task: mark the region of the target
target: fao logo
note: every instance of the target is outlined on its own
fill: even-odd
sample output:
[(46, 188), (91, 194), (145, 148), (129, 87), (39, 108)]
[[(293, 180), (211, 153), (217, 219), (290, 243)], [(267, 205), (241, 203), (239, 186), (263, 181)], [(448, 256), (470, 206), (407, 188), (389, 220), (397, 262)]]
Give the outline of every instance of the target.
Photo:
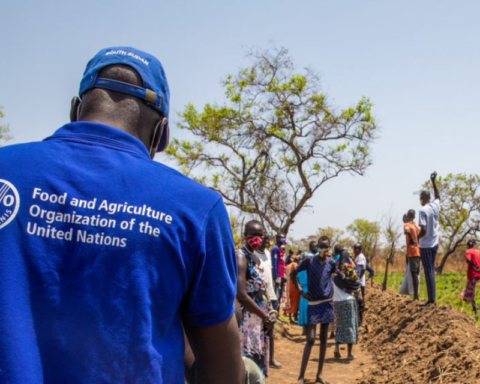
[(18, 212), (20, 205), (20, 198), (17, 190), (14, 185), (9, 182), (5, 180), (0, 179), (0, 229), (1, 229), (10, 223), (14, 219)]

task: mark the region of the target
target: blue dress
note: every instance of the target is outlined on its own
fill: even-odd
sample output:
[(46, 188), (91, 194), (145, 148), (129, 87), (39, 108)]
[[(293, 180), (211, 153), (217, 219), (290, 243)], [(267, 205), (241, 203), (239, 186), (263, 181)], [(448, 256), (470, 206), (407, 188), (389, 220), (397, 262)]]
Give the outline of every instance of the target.
[[(333, 298), (333, 285), (332, 276), (336, 270), (336, 264), (332, 259), (327, 259), (323, 262), (317, 257), (312, 257), (303, 260), (296, 270), (300, 277), (300, 272), (306, 271), (307, 277), (308, 292), (310, 293), (311, 298), (310, 302), (324, 300)], [(304, 299), (307, 304), (306, 315), (306, 324), (300, 324), (299, 318), (299, 325), (312, 325), (330, 323), (334, 322), (334, 310), (333, 301), (315, 305), (308, 305), (308, 301)], [(302, 301), (300, 307), (302, 309)], [(302, 314), (300, 311), (300, 318)]]
[[(305, 298), (302, 297), (300, 298), (299, 315), (298, 323), (300, 326), (304, 326), (308, 324), (308, 302)], [(307, 271), (301, 271), (303, 272), (298, 273), (297, 277), (298, 281), (302, 288), (303, 292), (308, 293), (308, 284)]]

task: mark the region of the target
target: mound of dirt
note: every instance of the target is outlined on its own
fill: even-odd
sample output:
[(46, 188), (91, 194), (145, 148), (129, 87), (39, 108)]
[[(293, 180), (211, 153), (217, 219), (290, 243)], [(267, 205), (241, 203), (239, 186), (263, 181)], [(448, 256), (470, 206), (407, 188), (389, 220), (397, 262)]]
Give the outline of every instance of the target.
[(366, 318), (362, 341), (363, 348), (370, 352), (377, 366), (360, 380), (359, 384), (365, 384), (448, 383), (480, 384), (480, 330), (471, 317), (444, 306), (435, 306), (421, 307), (421, 303), (411, 301), (407, 298), (391, 291), (382, 292), (378, 285), (368, 289)]

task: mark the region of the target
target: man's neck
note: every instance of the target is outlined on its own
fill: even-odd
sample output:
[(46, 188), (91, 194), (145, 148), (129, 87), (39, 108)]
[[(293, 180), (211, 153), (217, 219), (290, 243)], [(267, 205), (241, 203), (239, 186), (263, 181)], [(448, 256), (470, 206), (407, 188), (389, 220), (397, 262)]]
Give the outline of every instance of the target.
[(148, 143), (145, 143), (144, 138), (140, 137), (138, 130), (132, 129), (131, 125), (121, 120), (110, 118), (100, 117), (92, 115), (83, 116), (79, 121), (83, 121), (101, 124), (113, 127), (131, 135), (143, 142), (144, 145), (149, 149)]

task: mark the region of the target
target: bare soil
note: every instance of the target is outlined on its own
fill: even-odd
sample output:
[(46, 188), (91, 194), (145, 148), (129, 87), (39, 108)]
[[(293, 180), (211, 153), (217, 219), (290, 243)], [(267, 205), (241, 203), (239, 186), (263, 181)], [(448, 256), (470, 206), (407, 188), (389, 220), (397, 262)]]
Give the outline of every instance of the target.
[(476, 384), (480, 383), (480, 330), (471, 317), (445, 306), (434, 306), (422, 307), (423, 303), (413, 302), (408, 298), (391, 291), (382, 292), (376, 284), (370, 291), (367, 303), (368, 309), (363, 338), (363, 346), (375, 359), (376, 367), (359, 382), (363, 384), (375, 384), (440, 383), (447, 384), (451, 383)]
[[(282, 332), (277, 332), (275, 348), (276, 354), (276, 359), (285, 367), (282, 369), (270, 369), (269, 377), (267, 381), (268, 384), (296, 384), (298, 376), (305, 342), (305, 338), (302, 334), (302, 328), (297, 326), (285, 325)], [(345, 345), (341, 347), (342, 359), (335, 359), (333, 355), (335, 343), (333, 339), (329, 339), (326, 359), (323, 372), (323, 378), (331, 384), (355, 383), (355, 380), (361, 378), (364, 372), (368, 371), (372, 366), (372, 359), (366, 354), (361, 351), (361, 346), (354, 346), (353, 353), (357, 359), (350, 361), (345, 360), (347, 353)], [(306, 374), (306, 383), (314, 383), (318, 367), (319, 349), (319, 340), (317, 340), (311, 354)]]
[[(349, 383), (368, 384), (432, 384), (437, 383), (480, 384), (480, 329), (469, 315), (458, 312), (449, 307), (441, 306), (422, 307), (423, 303), (413, 302), (408, 298), (391, 291), (381, 292), (379, 284), (367, 288), (365, 325), (361, 330), (360, 344), (354, 347), (354, 354), (357, 359), (351, 362), (342, 359), (338, 360), (333, 357), (334, 347), (334, 340), (329, 340), (329, 344), (323, 377), (331, 384)], [(276, 338), (276, 359), (283, 364), (284, 368), (279, 370), (271, 369), (267, 384), (296, 384), (298, 376), (305, 339), (301, 334), (301, 328), (297, 326), (284, 325)], [(318, 340), (312, 353), (306, 375), (307, 383), (313, 383), (316, 375), (319, 349)], [(342, 356), (346, 356), (346, 346), (343, 346)]]

